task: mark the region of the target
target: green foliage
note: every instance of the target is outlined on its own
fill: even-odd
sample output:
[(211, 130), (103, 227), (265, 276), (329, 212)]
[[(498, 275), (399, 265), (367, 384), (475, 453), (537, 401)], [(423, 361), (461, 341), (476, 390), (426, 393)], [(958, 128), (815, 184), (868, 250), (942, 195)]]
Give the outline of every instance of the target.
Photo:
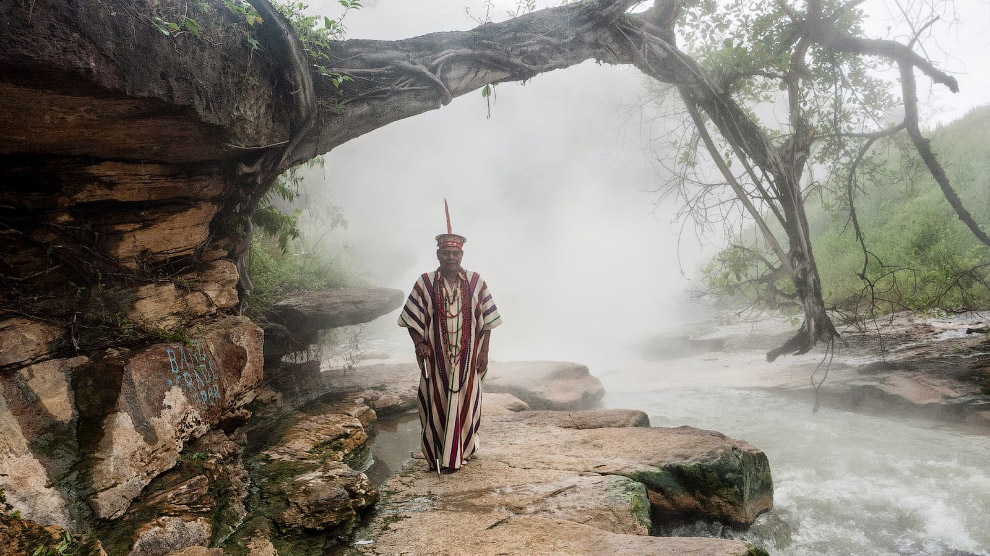
[(40, 546), (33, 551), (32, 556), (65, 556), (77, 554), (79, 546), (74, 539), (70, 536), (68, 532), (64, 532), (63, 535), (57, 543), (53, 544), (47, 544)]
[[(910, 151), (900, 149), (896, 142), (878, 146), (877, 165), (861, 176), (867, 195), (861, 195), (854, 203), (869, 254), (866, 258), (849, 221), (848, 201), (842, 194), (824, 195), (820, 206), (807, 205), (809, 222), (826, 304), (843, 310), (885, 312), (907, 309), (917, 311), (949, 311), (990, 307), (990, 250), (978, 241), (956, 215), (933, 179)], [(990, 228), (990, 203), (986, 203), (990, 189), (990, 159), (984, 155), (990, 140), (990, 106), (971, 111), (966, 117), (936, 131), (933, 145), (962, 201), (985, 230)], [(719, 253), (705, 269), (705, 282), (714, 293), (765, 304), (766, 294), (755, 278), (765, 271), (767, 259), (776, 262), (751, 230), (742, 247), (731, 247)], [(777, 283), (782, 290), (793, 289), (785, 275)], [(866, 283), (859, 275), (865, 269), (865, 277), (874, 287), (864, 290)]]
[(305, 244), (313, 244), (306, 236), (290, 243), (289, 251), (282, 251), (271, 237), (254, 236), (248, 260), (248, 272), (255, 289), (247, 299), (245, 313), (252, 317), (261, 317), (272, 304), (293, 294), (306, 291), (321, 291), (363, 285), (365, 280), (357, 266), (346, 250), (331, 254), (324, 251), (311, 252), (304, 249)]
[[(247, 271), (255, 289), (246, 300), (246, 311), (250, 316), (259, 317), (274, 303), (295, 293), (306, 291), (321, 291), (364, 284), (365, 278), (347, 248), (334, 241), (333, 231), (346, 226), (346, 221), (339, 207), (325, 197), (327, 187), (317, 173), (324, 168), (322, 159), (316, 159), (289, 172), (281, 178), (262, 207), (270, 207), (270, 211), (285, 215), (291, 211), (291, 225), (270, 227), (258, 226), (260, 233), (254, 234), (247, 260)], [(313, 188), (308, 187), (308, 182), (313, 182)]]
[(208, 454), (201, 452), (183, 452), (178, 459), (178, 463), (200, 463), (206, 461)]
[(339, 88), (342, 83), (353, 80), (350, 76), (335, 71), (329, 68), (330, 59), (331, 41), (343, 39), (346, 34), (346, 29), (342, 22), (349, 11), (362, 8), (361, 0), (337, 0), (344, 10), (339, 17), (335, 19), (321, 15), (308, 15), (306, 11), (308, 7), (304, 2), (288, 2), (274, 5), (289, 21), (307, 54), (313, 62), (313, 67), (319, 75), (328, 80), (334, 87)]

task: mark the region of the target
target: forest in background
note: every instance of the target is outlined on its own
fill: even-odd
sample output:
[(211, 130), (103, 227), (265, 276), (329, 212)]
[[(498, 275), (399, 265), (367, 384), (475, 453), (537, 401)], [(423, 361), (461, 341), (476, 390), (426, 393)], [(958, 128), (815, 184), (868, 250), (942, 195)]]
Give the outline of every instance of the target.
[[(819, 263), (826, 306), (848, 318), (879, 315), (901, 310), (954, 312), (990, 307), (990, 249), (980, 243), (950, 207), (933, 178), (914, 152), (901, 142), (890, 139), (874, 148), (881, 153), (880, 161), (856, 194), (854, 204), (866, 250), (856, 238), (845, 184), (834, 184), (818, 189), (806, 205), (815, 255)], [(962, 200), (978, 223), (990, 225), (990, 157), (990, 105), (971, 110), (965, 117), (931, 131), (933, 147)], [(764, 307), (800, 310), (800, 306), (793, 303), (793, 287), (786, 275), (770, 276), (766, 260), (772, 257), (756, 230), (749, 228), (739, 240), (716, 255), (705, 269), (705, 283), (715, 295), (731, 298), (740, 303)]]

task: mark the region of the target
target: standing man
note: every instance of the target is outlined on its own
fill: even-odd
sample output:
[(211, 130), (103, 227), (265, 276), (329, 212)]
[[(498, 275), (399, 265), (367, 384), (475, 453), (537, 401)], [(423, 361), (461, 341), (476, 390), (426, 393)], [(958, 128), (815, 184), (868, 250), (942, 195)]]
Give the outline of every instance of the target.
[(422, 451), (428, 462), (439, 472), (442, 467), (455, 470), (466, 464), (477, 448), (481, 413), (481, 385), (487, 371), (490, 331), (501, 324), (500, 316), (486, 284), (479, 274), (464, 270), (461, 266), (465, 237), (452, 233), (446, 201), (447, 233), (436, 236), (439, 269), (421, 275), (416, 282), (399, 317), (398, 326), (406, 327), (415, 345), (416, 358), (422, 372), (418, 394), (419, 415), (422, 427)]

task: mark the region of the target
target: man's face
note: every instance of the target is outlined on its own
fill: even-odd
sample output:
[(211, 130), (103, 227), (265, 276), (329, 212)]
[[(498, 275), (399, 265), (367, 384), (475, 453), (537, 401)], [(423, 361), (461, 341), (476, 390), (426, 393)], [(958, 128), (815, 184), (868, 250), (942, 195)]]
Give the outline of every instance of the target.
[(455, 247), (445, 247), (437, 250), (437, 257), (443, 271), (455, 271), (460, 269), (461, 262), (463, 255), (463, 251)]

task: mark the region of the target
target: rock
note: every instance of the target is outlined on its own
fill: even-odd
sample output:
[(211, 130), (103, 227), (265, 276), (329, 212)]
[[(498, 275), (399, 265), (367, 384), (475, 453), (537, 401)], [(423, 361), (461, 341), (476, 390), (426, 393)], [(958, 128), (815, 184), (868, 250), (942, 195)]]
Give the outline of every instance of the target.
[(615, 410), (557, 411), (519, 411), (514, 413), (513, 421), (529, 425), (554, 426), (563, 428), (584, 429), (633, 427), (650, 427), (649, 417), (646, 413), (638, 410), (615, 409)]
[(328, 530), (346, 524), (354, 519), (359, 512), (373, 505), (378, 498), (377, 492), (364, 474), (354, 470), (341, 462), (324, 462), (316, 468), (293, 478), (289, 481), (275, 485), (264, 485), (266, 490), (274, 486), (284, 499), (285, 503), (274, 503), (273, 519), (282, 527), (315, 530)]
[(204, 547), (208, 544), (212, 531), (210, 523), (206, 518), (185, 519), (177, 517), (161, 517), (136, 533), (133, 547), (127, 556), (163, 556), (188, 547)]
[(327, 292), (317, 292), (300, 295), (281, 301), (273, 306), (266, 317), (270, 321), (284, 326), (304, 344), (312, 344), (318, 330), (365, 323), (373, 320), (400, 307), (405, 297), (401, 290), (382, 288), (351, 288)]
[(6, 500), (27, 519), (36, 521), (44, 525), (58, 525), (65, 528), (70, 527), (70, 522), (67, 501), (61, 492), (55, 488), (43, 463), (29, 448), (29, 441), (17, 418), (12, 414), (4, 396), (0, 396), (0, 488), (6, 496)]
[(71, 370), (81, 366), (91, 361), (86, 356), (73, 357), (75, 358), (50, 360), (25, 367), (18, 371), (18, 380), (27, 386), (47, 413), (56, 421), (65, 424), (73, 420), (75, 410), (74, 395), (71, 389)]
[(41, 359), (49, 353), (49, 345), (62, 335), (62, 328), (55, 325), (21, 317), (15, 317), (0, 320), (0, 368), (33, 362)]
[(262, 536), (255, 536), (250, 538), (246, 544), (248, 552), (251, 556), (278, 556), (278, 552), (272, 543), (270, 539)]
[(350, 415), (328, 412), (303, 418), (288, 430), (277, 445), (265, 451), (265, 455), (273, 460), (292, 461), (301, 461), (311, 459), (326, 461), (343, 461), (365, 446), (368, 438), (360, 420)]
[(95, 492), (90, 501), (97, 516), (104, 518), (118, 518), (151, 479), (174, 465), (185, 442), (201, 435), (220, 422), (224, 416), (241, 408), (253, 399), (254, 389), (262, 377), (261, 330), (244, 317), (230, 317), (204, 330), (190, 346), (179, 344), (160, 344), (143, 349), (127, 358), (116, 405), (103, 421), (102, 436), (93, 453), (92, 486)]
[(298, 339), (284, 326), (280, 324), (265, 321), (261, 323), (264, 333), (264, 360), (266, 368), (273, 368), (277, 367), (279, 361), (287, 354), (305, 349), (307, 346)]
[(483, 458), (505, 462), (509, 465), (566, 470), (582, 473), (614, 474), (629, 477), (647, 486), (651, 505), (667, 519), (701, 518), (748, 527), (760, 513), (772, 508), (773, 485), (766, 455), (747, 443), (731, 439), (719, 433), (686, 427), (672, 428), (652, 428), (638, 427), (579, 429), (527, 423), (525, 413), (496, 416), (486, 420), (481, 430)]
[(726, 338), (693, 339), (686, 336), (658, 336), (649, 339), (641, 344), (638, 350), (641, 356), (648, 360), (671, 360), (723, 350), (726, 343)]
[[(173, 529), (187, 530), (191, 528), (178, 522), (208, 526), (210, 534), (206, 542), (196, 544), (205, 546), (212, 540), (228, 537), (247, 516), (246, 507), (248, 477), (241, 461), (241, 447), (222, 432), (214, 430), (189, 443), (176, 466), (153, 479), (137, 499), (133, 501), (124, 516), (111, 522), (100, 522), (96, 533), (116, 554), (125, 554), (132, 549), (142, 549), (135, 543), (143, 536), (153, 539), (160, 539)], [(167, 549), (176, 550), (188, 545), (180, 543)], [(162, 518), (170, 518), (168, 527), (163, 526)]]
[(67, 531), (55, 525), (43, 526), (31, 520), (13, 516), (5, 512), (0, 497), (0, 556), (15, 556), (38, 555), (43, 556), (69, 554), (76, 556), (107, 556), (100, 542), (92, 539), (86, 540), (69, 535)]
[(473, 459), (462, 470), (439, 479), (432, 474), (423, 460), (417, 459), (412, 468), (415, 472), (407, 471), (386, 484), (388, 512), (458, 512), (462, 514), (488, 513), (495, 517), (491, 523), (514, 516), (534, 516), (585, 523), (604, 530), (637, 535), (649, 534), (651, 526), (646, 489), (641, 484), (622, 476), (588, 475), (553, 469), (514, 466), (485, 457)]
[(176, 551), (170, 552), (165, 556), (223, 556), (223, 550), (219, 548), (208, 548), (200, 546), (192, 546)]
[(528, 554), (544, 556), (632, 556), (655, 555), (688, 556), (766, 556), (766, 553), (741, 541), (709, 538), (669, 538), (615, 533), (575, 522), (535, 516), (506, 517), (452, 511), (408, 514), (398, 514), (388, 529), (374, 544), (355, 547), (357, 554), (383, 556), (422, 554), (492, 556), (510, 554)]
[[(383, 499), (370, 525), (358, 534), (352, 550), (362, 555), (441, 554), (639, 555), (644, 554), (765, 556), (765, 552), (740, 541), (710, 538), (667, 538), (651, 536), (651, 507), (670, 517), (669, 506), (651, 502), (663, 492), (671, 498), (690, 489), (674, 469), (694, 470), (710, 483), (705, 490), (691, 489), (703, 502), (680, 501), (682, 511), (718, 520), (745, 513), (744, 521), (769, 508), (770, 500), (737, 503), (726, 491), (734, 488), (758, 498), (772, 493), (751, 490), (749, 481), (762, 477), (769, 489), (769, 471), (758, 466), (761, 453), (749, 446), (709, 431), (693, 429), (653, 429), (642, 426), (642, 416), (633, 411), (574, 412), (580, 421), (599, 426), (592, 429), (562, 428), (569, 412), (525, 411), (505, 411), (486, 416), (480, 451), (462, 470), (438, 478), (421, 457), (409, 462), (403, 472), (382, 484)], [(738, 451), (748, 453), (740, 467), (718, 465), (723, 459), (736, 457)], [(650, 472), (672, 478), (669, 484), (659, 485)]]
[(136, 289), (133, 295), (135, 299), (133, 306), (127, 317), (150, 331), (157, 328), (170, 329), (187, 319), (214, 314), (219, 310), (235, 307), (239, 301), (236, 286), (239, 278), (236, 265), (228, 260), (216, 260), (198, 271), (179, 275), (172, 282), (147, 284)]
[(361, 398), (365, 405), (384, 415), (402, 412), (415, 408), (419, 377), (419, 371), (414, 364), (361, 364), (349, 369), (331, 369), (321, 372), (319, 360), (296, 364), (283, 362), (266, 370), (266, 386), (281, 395), (285, 410), (297, 407), (331, 392), (353, 398)]
[[(351, 467), (366, 468), (370, 455), (365, 427), (374, 421), (375, 413), (358, 399), (346, 398), (341, 400), (322, 402), (306, 408), (308, 413), (292, 416), (271, 445), (252, 458), (256, 485), (260, 485), (262, 499), (252, 514), (268, 516), (281, 528), (302, 531), (333, 531), (335, 535), (344, 535), (353, 527), (357, 516), (377, 502), (378, 492), (363, 473)], [(252, 542), (254, 538), (266, 538), (261, 527), (242, 541), (242, 546)]]
[(571, 409), (589, 409), (597, 405), (604, 395), (604, 389), (600, 381), (590, 373), (586, 366), (574, 363), (543, 361), (545, 362), (527, 362), (491, 363), (483, 385), (486, 392), (496, 392), (512, 394), (536, 409), (566, 410)]
[(220, 206), (210, 203), (203, 203), (189, 207), (174, 206), (148, 209), (134, 213), (128, 212), (119, 216), (116, 223), (107, 228), (108, 242), (115, 244), (110, 253), (113, 257), (126, 267), (134, 269), (143, 264), (162, 261), (166, 258), (192, 254), (198, 246), (206, 242), (209, 238), (211, 221), (218, 211)]
[(482, 411), (483, 417), (526, 411), (530, 409), (526, 403), (510, 394), (484, 392), (482, 400)]

